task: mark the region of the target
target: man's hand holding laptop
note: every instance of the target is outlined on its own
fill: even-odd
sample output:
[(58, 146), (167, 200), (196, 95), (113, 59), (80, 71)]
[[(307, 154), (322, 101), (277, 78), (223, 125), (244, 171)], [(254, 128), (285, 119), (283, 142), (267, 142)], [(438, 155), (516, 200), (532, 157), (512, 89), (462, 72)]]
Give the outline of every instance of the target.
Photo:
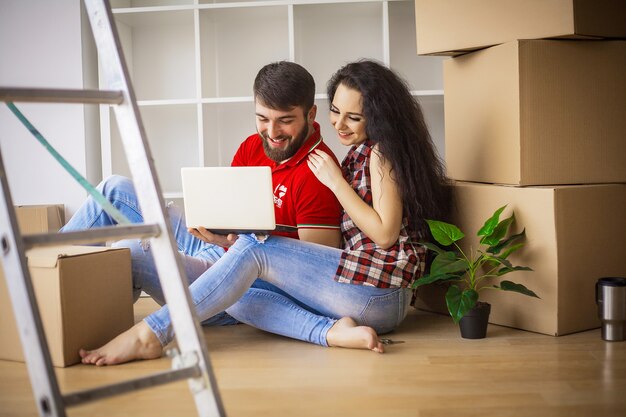
[(203, 227), (199, 226), (198, 228), (188, 228), (189, 233), (195, 237), (207, 243), (218, 245), (225, 248), (232, 246), (237, 239), (239, 235), (233, 233), (226, 235), (222, 235), (213, 233)]

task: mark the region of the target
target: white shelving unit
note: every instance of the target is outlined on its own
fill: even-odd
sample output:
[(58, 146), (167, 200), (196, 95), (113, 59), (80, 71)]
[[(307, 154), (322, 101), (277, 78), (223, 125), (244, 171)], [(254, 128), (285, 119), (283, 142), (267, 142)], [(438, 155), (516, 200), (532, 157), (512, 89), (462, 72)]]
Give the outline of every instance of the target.
[[(317, 84), (318, 121), (326, 141), (341, 160), (347, 150), (339, 144), (328, 120), (328, 101), (325, 93), (326, 81), (343, 64), (361, 58), (372, 58), (380, 61), (397, 71), (407, 80), (414, 95), (419, 97), (435, 142), (443, 157), (443, 89), (441, 57), (417, 57), (416, 52), (414, 2), (410, 0), (253, 0), (243, 2), (230, 0), (111, 0), (113, 11), (158, 172), (166, 198), (181, 198), (180, 168), (184, 166), (227, 166), (242, 140), (255, 131), (252, 84), (257, 71), (265, 64), (280, 60), (289, 60), (301, 64), (311, 72)], [(129, 175), (113, 114), (104, 107), (101, 112), (103, 175), (118, 174)]]

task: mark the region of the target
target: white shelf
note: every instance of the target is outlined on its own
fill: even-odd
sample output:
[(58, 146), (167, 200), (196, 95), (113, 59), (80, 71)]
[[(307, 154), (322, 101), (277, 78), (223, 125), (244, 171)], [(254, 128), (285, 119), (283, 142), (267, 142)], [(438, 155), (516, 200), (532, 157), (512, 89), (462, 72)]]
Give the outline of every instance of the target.
[(183, 199), (183, 195), (182, 192), (164, 192), (163, 194), (163, 198), (167, 200), (171, 200), (176, 199), (178, 200)]
[[(192, 104), (214, 104), (237, 103), (242, 103), (253, 102), (254, 100), (253, 96), (240, 96), (238, 97), (220, 97), (212, 98), (190, 99), (155, 100), (143, 100), (136, 102), (140, 106), (158, 106), (169, 105)], [(444, 94), (443, 90), (410, 90), (411, 95), (421, 97), (438, 97), (442, 98)], [(327, 94), (325, 93), (315, 93), (315, 99), (327, 99)]]
[[(347, 151), (339, 142), (328, 118), (327, 80), (338, 68), (348, 62), (362, 58), (376, 59), (391, 67), (406, 79), (413, 94), (422, 105), (431, 133), (443, 157), (443, 90), (441, 57), (417, 57), (413, 0), (278, 0), (274, 1), (182, 0), (112, 0), (113, 11), (160, 180), (167, 198), (181, 199), (180, 168), (184, 166), (228, 166), (239, 144), (255, 130), (252, 85), (258, 69), (269, 62), (287, 60), (299, 63), (310, 71), (316, 82), (318, 118), (325, 140), (341, 159)], [(129, 171), (122, 153), (114, 118), (108, 109), (102, 109), (101, 117), (103, 175), (117, 174), (128, 175)]]
[(255, 0), (247, 1), (225, 0), (208, 1), (200, 0), (197, 5), (191, 0), (112, 0), (111, 5), (115, 14), (143, 13), (166, 11), (169, 12), (174, 11), (212, 9), (239, 8), (278, 6), (303, 5), (339, 4), (360, 3), (403, 2), (407, 0)]
[(164, 99), (162, 100), (138, 100), (137, 103), (140, 106), (154, 106), (171, 105), (198, 104), (198, 99)]

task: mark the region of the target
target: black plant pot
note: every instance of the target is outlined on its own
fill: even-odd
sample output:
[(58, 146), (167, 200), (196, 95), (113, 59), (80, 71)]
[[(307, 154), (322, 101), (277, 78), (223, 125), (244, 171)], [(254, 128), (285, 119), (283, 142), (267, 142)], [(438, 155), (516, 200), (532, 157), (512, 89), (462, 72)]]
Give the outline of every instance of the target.
[(491, 306), (489, 303), (482, 302), (478, 302), (474, 308), (473, 308), (461, 318), (459, 324), (462, 338), (471, 339), (478, 339), (485, 338), (486, 336), (488, 322)]

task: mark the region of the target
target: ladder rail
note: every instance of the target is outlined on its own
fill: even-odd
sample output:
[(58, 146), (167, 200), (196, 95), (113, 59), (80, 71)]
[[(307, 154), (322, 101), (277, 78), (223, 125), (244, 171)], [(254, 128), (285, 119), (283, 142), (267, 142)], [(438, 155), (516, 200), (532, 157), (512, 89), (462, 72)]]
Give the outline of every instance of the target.
[[(67, 407), (182, 379), (187, 379), (199, 415), (203, 417), (226, 416), (210, 361), (205, 341), (192, 302), (183, 265), (170, 223), (154, 163), (132, 87), (112, 12), (107, 0), (83, 0), (96, 43), (101, 65), (101, 79), (107, 90), (80, 90), (0, 88), (0, 101), (62, 102), (67, 103), (103, 103), (114, 106), (123, 145), (145, 224), (104, 228), (57, 234), (42, 234), (22, 236), (19, 230), (8, 183), (0, 153), (0, 183), (3, 195), (0, 210), (0, 237), (3, 265), (33, 390), (40, 416), (65, 417)], [(149, 238), (160, 282), (167, 302), (180, 353), (174, 355), (171, 370), (145, 377), (63, 395), (59, 389), (25, 257), (25, 250), (30, 247), (72, 242), (94, 243), (124, 237)]]
[(204, 416), (224, 416), (225, 412), (208, 355), (206, 345), (193, 305), (187, 284), (183, 279), (186, 275), (169, 222), (154, 163), (132, 87), (121, 44), (110, 7), (106, 6), (103, 1), (93, 0), (85, 0), (85, 7), (90, 20), (95, 42), (101, 58), (102, 78), (107, 89), (122, 91), (124, 96), (122, 104), (114, 107), (116, 118), (121, 135), (128, 162), (145, 222), (157, 224), (164, 231), (169, 231), (151, 240), (153, 251), (161, 255), (154, 258), (160, 281), (168, 306), (180, 353), (197, 352), (199, 365), (204, 372), (200, 381), (189, 381), (199, 415)]
[[(22, 242), (4, 165), (0, 150), (0, 185), (2, 193), (0, 197), (0, 228), (1, 232), (0, 240), (2, 255), (2, 265), (14, 315), (17, 319), (17, 326), (37, 407), (41, 416), (60, 417), (66, 416), (62, 401), (60, 389), (52, 366), (52, 362), (41, 318), (25, 256), (25, 250)], [(26, 324), (32, 324), (34, 328), (29, 328)], [(23, 277), (21, 283), (18, 277)]]

